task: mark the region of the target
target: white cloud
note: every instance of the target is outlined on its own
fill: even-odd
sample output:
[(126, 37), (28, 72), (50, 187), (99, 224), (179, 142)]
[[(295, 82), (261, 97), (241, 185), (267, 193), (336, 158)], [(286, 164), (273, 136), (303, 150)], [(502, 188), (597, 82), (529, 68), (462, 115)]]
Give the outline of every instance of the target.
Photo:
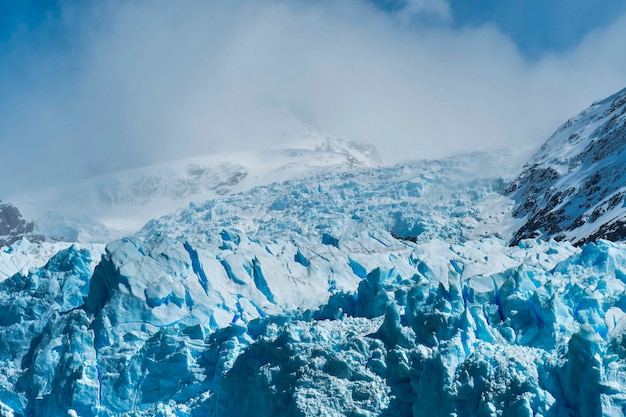
[(406, 4), (398, 12), (400, 19), (406, 23), (421, 15), (425, 15), (435, 17), (443, 22), (452, 22), (452, 14), (450, 5), (448, 0), (407, 0)]
[[(330, 133), (376, 143), (386, 161), (439, 156), (467, 150), (540, 145), (559, 124), (592, 101), (617, 91), (626, 84), (626, 21), (589, 35), (575, 51), (533, 63), (525, 62), (511, 41), (493, 26), (459, 30), (441, 26), (419, 31), (359, 0), (330, 1), (272, 0), (262, 3), (253, 0), (171, 2), (163, 0), (128, 2), (109, 1), (91, 9), (69, 9), (65, 17), (72, 39), (69, 50), (27, 52), (28, 44), (13, 48), (11, 61), (31, 72), (26, 81), (15, 74), (2, 84), (0, 142), (7, 151), (0, 154), (4, 189), (11, 189), (8, 172), (22, 172), (21, 187), (120, 167), (237, 148), (266, 147), (281, 139), (281, 133), (304, 123)], [(449, 12), (446, 1), (414, 0), (405, 11), (412, 13), (431, 12), (448, 20)]]

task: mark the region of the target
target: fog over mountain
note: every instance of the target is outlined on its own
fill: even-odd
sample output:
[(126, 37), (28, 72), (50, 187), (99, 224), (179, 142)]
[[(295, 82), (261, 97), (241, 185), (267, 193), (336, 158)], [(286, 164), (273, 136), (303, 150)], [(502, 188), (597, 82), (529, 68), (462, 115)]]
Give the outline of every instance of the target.
[[(519, 46), (523, 40), (507, 32), (503, 21), (472, 23), (455, 14), (458, 6), (441, 0), (392, 2), (382, 6), (359, 0), (337, 2), (288, 0), (218, 2), (187, 0), (183, 6), (162, 0), (127, 2), (109, 0), (98, 2), (60, 2), (31, 27), (27, 23), (6, 35), (0, 47), (0, 139), (3, 151), (0, 155), (0, 190), (8, 193), (193, 156), (281, 146), (282, 132), (309, 127), (332, 135), (374, 144), (387, 164), (409, 159), (440, 157), (467, 151), (517, 147), (537, 148), (558, 124), (599, 97), (618, 91), (626, 81), (624, 45), (626, 23), (618, 7), (610, 19), (600, 20), (587, 11), (587, 21), (598, 23), (582, 38), (566, 47), (529, 58)], [(526, 22), (542, 22), (528, 15)], [(540, 17), (543, 9), (535, 8), (533, 13)], [(566, 20), (553, 24), (567, 26)]]

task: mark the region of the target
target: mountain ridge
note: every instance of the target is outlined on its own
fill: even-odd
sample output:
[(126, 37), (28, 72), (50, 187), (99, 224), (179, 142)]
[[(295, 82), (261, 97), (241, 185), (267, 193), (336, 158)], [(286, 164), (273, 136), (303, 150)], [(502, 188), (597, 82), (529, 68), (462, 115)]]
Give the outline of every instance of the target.
[(516, 218), (525, 218), (525, 223), (513, 236), (512, 245), (527, 237), (554, 238), (558, 240), (569, 240), (579, 245), (600, 238), (612, 240), (622, 240), (626, 238), (626, 209), (623, 202), (626, 190), (626, 88), (606, 99), (598, 101), (575, 117), (569, 120), (558, 129), (539, 150), (508, 189), (509, 194), (517, 201), (513, 214)]

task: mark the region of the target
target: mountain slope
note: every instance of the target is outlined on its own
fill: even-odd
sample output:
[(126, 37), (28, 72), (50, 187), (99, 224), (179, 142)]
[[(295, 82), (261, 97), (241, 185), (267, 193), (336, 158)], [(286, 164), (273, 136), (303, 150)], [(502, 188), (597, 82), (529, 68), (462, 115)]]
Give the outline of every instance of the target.
[(10, 203), (0, 201), (0, 248), (8, 246), (23, 238), (27, 238), (33, 242), (38, 242), (43, 240), (43, 236), (39, 235), (34, 231), (35, 225), (33, 222), (27, 222), (19, 211), (17, 207)]
[(322, 172), (339, 172), (378, 166), (381, 161), (376, 149), (370, 145), (329, 136), (313, 131), (300, 131), (289, 134), (290, 139), (284, 147), (276, 150), (254, 151), (220, 155), (203, 156), (152, 166), (123, 171), (57, 187), (11, 196), (11, 200), (17, 202), (28, 217), (36, 219), (38, 229), (41, 233), (54, 240), (89, 242), (106, 242), (136, 232), (146, 221), (187, 206), (192, 202), (200, 202), (237, 192), (244, 191), (259, 185), (306, 177)]
[(626, 236), (626, 153), (626, 89), (606, 99), (597, 102), (559, 128), (536, 154), (508, 189), (517, 203), (513, 214), (518, 218), (523, 218), (526, 223), (515, 233), (513, 244), (527, 237), (535, 237), (563, 239), (579, 244), (602, 238), (613, 240), (624, 240)]

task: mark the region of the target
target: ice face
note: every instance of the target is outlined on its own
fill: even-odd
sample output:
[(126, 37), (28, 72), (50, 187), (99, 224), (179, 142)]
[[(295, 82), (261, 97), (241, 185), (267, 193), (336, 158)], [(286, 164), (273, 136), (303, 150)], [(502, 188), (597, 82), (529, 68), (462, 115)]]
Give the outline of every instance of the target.
[(93, 344), (93, 334), (88, 328), (91, 321), (82, 310), (95, 264), (99, 259), (104, 247), (96, 245), (81, 246), (73, 245), (60, 251), (50, 258), (44, 266), (32, 269), (26, 274), (18, 273), (0, 283), (0, 355), (2, 366), (0, 398), (7, 410), (18, 410), (20, 414), (53, 414), (73, 403), (79, 404), (81, 400), (73, 398), (83, 392), (84, 406), (96, 403), (99, 384), (93, 371), (97, 366)]
[[(19, 274), (2, 283), (3, 299), (3, 407), (25, 415), (57, 415), (73, 410), (77, 415), (197, 415), (275, 415), (284, 411), (291, 415), (499, 415), (505, 410), (512, 415), (620, 415), (623, 405), (621, 382), (625, 376), (623, 333), (626, 246), (602, 241), (578, 249), (566, 243), (526, 241), (520, 247), (508, 247), (505, 241), (493, 238), (450, 245), (440, 240), (420, 244), (387, 238), (392, 248), (362, 266), (368, 273), (361, 279), (341, 249), (319, 243), (315, 247), (285, 248), (284, 257), (271, 257), (264, 242), (254, 242), (239, 233), (237, 250), (229, 259), (236, 282), (216, 258), (210, 268), (207, 253), (219, 252), (220, 248), (168, 238), (149, 241), (126, 239), (109, 245), (93, 273), (92, 253), (69, 247), (26, 277)], [(300, 289), (298, 295), (309, 302), (309, 307), (298, 309), (291, 292), (297, 280), (293, 274), (284, 280), (287, 268), (300, 269), (312, 282), (320, 279), (313, 274), (353, 277), (342, 288), (329, 291), (326, 280), (313, 308), (314, 292)], [(311, 256), (307, 267), (295, 261), (296, 253), (317, 253), (326, 247), (324, 258)], [(208, 279), (203, 286), (199, 267)], [(343, 262), (343, 270), (330, 270)]]
[[(618, 382), (625, 375), (619, 349), (622, 338), (607, 334), (604, 322), (621, 301), (624, 287), (621, 272), (626, 265), (619, 260), (625, 247), (604, 242), (586, 247), (580, 252), (565, 244), (526, 241), (523, 248), (505, 249), (502, 242), (482, 242), (518, 261), (518, 265), (490, 276), (482, 275), (464, 277), (452, 265), (442, 278), (436, 268), (427, 268), (440, 283), (427, 278), (417, 271), (410, 278), (389, 269), (375, 269), (360, 284), (356, 295), (338, 294), (320, 309), (280, 321), (270, 318), (256, 320), (235, 334), (230, 330), (219, 330), (209, 341), (212, 350), (228, 358), (227, 370), (216, 373), (215, 396), (207, 399), (206, 407), (217, 415), (238, 415), (256, 410), (255, 415), (269, 416), (288, 409), (294, 415), (411, 415), (415, 416), (488, 415), (558, 416), (623, 415), (623, 390)], [(470, 263), (466, 253), (457, 249), (436, 259), (420, 261), (433, 265), (442, 260)], [(224, 332), (228, 333), (228, 339), (214, 347)], [(254, 387), (252, 395), (244, 387)], [(600, 303), (591, 302), (594, 298), (604, 300)]]

